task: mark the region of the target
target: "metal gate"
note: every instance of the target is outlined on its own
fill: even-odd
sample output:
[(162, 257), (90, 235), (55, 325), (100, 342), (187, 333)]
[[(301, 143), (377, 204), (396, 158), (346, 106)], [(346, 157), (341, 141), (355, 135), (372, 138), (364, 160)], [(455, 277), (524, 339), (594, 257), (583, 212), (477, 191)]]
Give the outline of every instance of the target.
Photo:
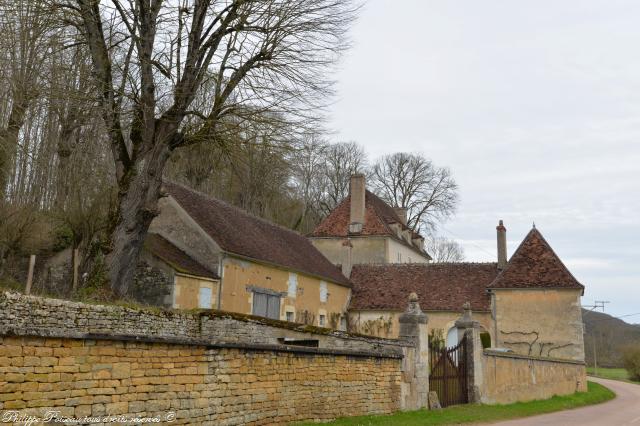
[(430, 363), (429, 390), (437, 393), (439, 401), (442, 407), (446, 407), (452, 405), (468, 403), (466, 341), (466, 335), (457, 345), (449, 348), (445, 347), (430, 347)]

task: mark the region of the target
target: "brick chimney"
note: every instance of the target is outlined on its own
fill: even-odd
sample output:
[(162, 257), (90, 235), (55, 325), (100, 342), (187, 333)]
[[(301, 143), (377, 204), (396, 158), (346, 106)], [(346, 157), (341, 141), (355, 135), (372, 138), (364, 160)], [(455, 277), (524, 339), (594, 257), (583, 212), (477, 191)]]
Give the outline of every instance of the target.
[(497, 242), (498, 264), (498, 269), (505, 269), (507, 262), (506, 229), (503, 223), (503, 220), (499, 220), (499, 224), (496, 228), (497, 232)]
[(350, 179), (350, 218), (349, 233), (356, 234), (362, 232), (362, 230), (365, 218), (365, 178), (363, 174), (353, 174)]
[(345, 277), (350, 278), (352, 267), (352, 250), (353, 246), (349, 239), (345, 239), (342, 244), (342, 250), (341, 269), (342, 273)]
[(394, 210), (396, 214), (399, 218), (401, 222), (404, 226), (407, 226), (407, 209), (402, 207), (394, 207)]

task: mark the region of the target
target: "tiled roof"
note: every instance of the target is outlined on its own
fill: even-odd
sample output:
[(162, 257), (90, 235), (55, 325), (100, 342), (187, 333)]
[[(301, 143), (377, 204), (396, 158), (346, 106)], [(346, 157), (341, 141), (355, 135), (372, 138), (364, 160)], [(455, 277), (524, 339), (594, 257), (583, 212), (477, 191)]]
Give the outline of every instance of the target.
[(528, 234), (510, 259), (505, 268), (491, 284), (488, 288), (557, 288), (584, 289), (583, 285), (572, 275), (537, 229), (533, 228)]
[(226, 252), (272, 264), (322, 278), (341, 285), (350, 286), (349, 280), (343, 276), (340, 270), (326, 259), (310, 242), (307, 238), (298, 233), (254, 216), (234, 206), (174, 183), (165, 182), (163, 187), (207, 234)]
[[(407, 246), (428, 256), (428, 254), (398, 236), (390, 226), (392, 224), (397, 224), (404, 230), (410, 229), (405, 225), (403, 225), (395, 210), (384, 201), (370, 191), (365, 191), (365, 222), (359, 235), (366, 236), (390, 236)], [(349, 235), (350, 213), (350, 196), (347, 196), (314, 230), (309, 236), (312, 237), (346, 237)], [(420, 235), (412, 231), (412, 238), (422, 238)]]
[(354, 265), (350, 279), (353, 285), (352, 299), (350, 308), (358, 310), (405, 310), (410, 292), (417, 292), (421, 309), (428, 311), (460, 311), (464, 302), (470, 302), (473, 310), (480, 311), (490, 311), (490, 299), (486, 289), (498, 274), (497, 263), (452, 263), (414, 264), (366, 264)]
[(219, 279), (218, 275), (196, 261), (165, 238), (157, 234), (148, 234), (145, 239), (144, 246), (148, 251), (159, 258), (179, 272), (187, 274), (214, 279)]

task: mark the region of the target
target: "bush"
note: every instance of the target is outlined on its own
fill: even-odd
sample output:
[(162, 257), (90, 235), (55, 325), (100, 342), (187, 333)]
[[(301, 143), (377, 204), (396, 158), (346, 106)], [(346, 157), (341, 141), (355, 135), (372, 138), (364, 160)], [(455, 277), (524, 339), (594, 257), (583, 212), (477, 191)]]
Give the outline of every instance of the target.
[(480, 332), (480, 337), (483, 349), (486, 349), (491, 347), (491, 337), (489, 333), (487, 332), (482, 332), (481, 334)]
[(628, 346), (622, 350), (622, 357), (624, 366), (628, 373), (631, 380), (640, 381), (640, 345), (635, 345), (633, 346)]

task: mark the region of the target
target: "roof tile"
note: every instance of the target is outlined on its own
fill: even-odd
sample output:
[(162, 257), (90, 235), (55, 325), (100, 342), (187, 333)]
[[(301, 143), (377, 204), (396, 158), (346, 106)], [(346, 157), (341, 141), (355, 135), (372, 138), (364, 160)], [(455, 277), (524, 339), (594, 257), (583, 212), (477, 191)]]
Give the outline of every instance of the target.
[(253, 259), (270, 263), (326, 279), (332, 282), (346, 286), (350, 286), (349, 280), (343, 276), (339, 268), (328, 261), (303, 235), (252, 215), (243, 210), (217, 199), (205, 195), (175, 183), (165, 182), (163, 187), (199, 225), (224, 251)]
[(504, 288), (559, 288), (584, 289), (583, 285), (573, 276), (537, 229), (533, 228), (525, 238), (510, 259), (505, 268), (491, 284), (489, 288), (499, 289)]
[[(403, 225), (395, 210), (384, 201), (374, 194), (367, 190), (365, 194), (365, 222), (359, 235), (364, 236), (388, 236), (393, 238), (405, 245), (427, 256), (428, 254), (401, 238), (399, 238), (390, 225), (395, 224), (400, 225), (403, 230), (410, 229), (405, 225)], [(345, 237), (349, 236), (350, 213), (350, 196), (347, 196), (314, 230), (309, 236), (312, 237)], [(422, 238), (418, 233), (411, 231), (412, 239)]]
[(354, 265), (350, 279), (353, 284), (353, 293), (350, 309), (363, 310), (402, 310), (406, 308), (408, 295), (412, 292), (417, 292), (422, 310), (445, 311), (459, 311), (465, 302), (470, 302), (473, 310), (487, 312), (490, 308), (490, 299), (486, 289), (498, 274), (497, 263), (446, 263), (424, 264), (411, 263), (409, 264), (368, 264)]
[(147, 250), (175, 269), (176, 271), (192, 275), (214, 279), (219, 279), (218, 275), (199, 263), (177, 247), (172, 243), (160, 235), (151, 233), (146, 236), (144, 246)]

